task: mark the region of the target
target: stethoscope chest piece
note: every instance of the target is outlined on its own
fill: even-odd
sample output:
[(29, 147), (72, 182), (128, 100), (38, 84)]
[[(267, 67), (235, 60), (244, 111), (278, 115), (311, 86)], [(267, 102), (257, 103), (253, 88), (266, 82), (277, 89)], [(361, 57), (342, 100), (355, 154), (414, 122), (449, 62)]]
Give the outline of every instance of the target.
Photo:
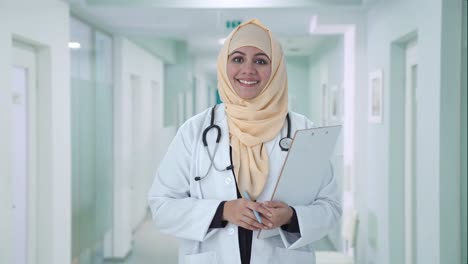
[(289, 149), (292, 143), (291, 132), (291, 121), (288, 113), (286, 116), (287, 122), (287, 136), (280, 139), (282, 140), (279, 141), (279, 145), (282, 151), (289, 151)]
[(289, 137), (285, 137), (280, 140), (279, 145), (282, 151), (288, 151), (291, 145), (293, 140)]

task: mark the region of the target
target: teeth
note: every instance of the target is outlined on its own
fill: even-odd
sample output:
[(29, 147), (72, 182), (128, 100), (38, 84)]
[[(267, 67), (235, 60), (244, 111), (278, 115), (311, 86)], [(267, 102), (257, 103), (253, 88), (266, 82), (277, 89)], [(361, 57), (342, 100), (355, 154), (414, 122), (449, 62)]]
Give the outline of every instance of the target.
[(250, 85), (258, 83), (258, 81), (251, 81), (239, 80), (241, 83), (245, 84)]

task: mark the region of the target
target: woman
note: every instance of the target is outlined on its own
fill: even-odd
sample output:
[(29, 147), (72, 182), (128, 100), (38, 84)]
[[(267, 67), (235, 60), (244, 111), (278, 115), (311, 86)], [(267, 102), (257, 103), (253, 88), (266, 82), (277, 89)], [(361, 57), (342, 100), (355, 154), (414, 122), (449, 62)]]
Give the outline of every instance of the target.
[[(323, 175), (322, 185), (314, 195), (316, 199), (312, 204), (291, 207), (280, 201), (266, 202), (271, 196), (287, 153), (278, 143), (288, 132), (311, 127), (312, 123), (302, 115), (288, 112), (287, 97), (287, 78), (284, 55), (279, 44), (266, 27), (255, 19), (241, 24), (228, 37), (219, 55), (217, 64), (219, 93), (224, 103), (207, 110), (191, 118), (181, 126), (161, 163), (148, 196), (155, 224), (163, 232), (180, 238), (179, 263), (227, 263), (231, 264), (262, 263), (315, 263), (315, 257), (312, 243), (325, 236), (337, 222), (341, 214), (341, 208), (337, 198), (337, 190), (333, 175)], [(266, 238), (258, 239), (257, 234), (260, 229), (271, 230)]]

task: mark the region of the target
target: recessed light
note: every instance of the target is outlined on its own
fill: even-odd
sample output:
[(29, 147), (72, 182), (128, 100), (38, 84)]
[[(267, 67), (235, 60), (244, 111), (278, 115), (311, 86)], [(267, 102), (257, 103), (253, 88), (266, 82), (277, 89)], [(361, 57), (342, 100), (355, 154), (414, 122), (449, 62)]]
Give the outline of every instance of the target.
[(69, 48), (72, 49), (80, 49), (81, 46), (79, 42), (69, 42), (68, 45)]

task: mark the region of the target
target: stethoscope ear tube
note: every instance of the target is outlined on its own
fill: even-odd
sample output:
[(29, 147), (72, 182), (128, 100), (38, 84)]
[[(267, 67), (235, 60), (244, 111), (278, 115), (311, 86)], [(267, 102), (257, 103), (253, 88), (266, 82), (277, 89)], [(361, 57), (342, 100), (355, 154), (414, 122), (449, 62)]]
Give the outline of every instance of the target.
[[(207, 176), (211, 168), (214, 167), (215, 170), (220, 172), (233, 169), (232, 165), (227, 166), (225, 169), (218, 169), (214, 163), (214, 156), (216, 155), (221, 137), (221, 128), (217, 125), (214, 124), (214, 121), (216, 105), (211, 109), (211, 116), (210, 125), (203, 130), (202, 136), (202, 140), (204, 147), (206, 150), (210, 160), (210, 165), (206, 172), (203, 176), (197, 176), (193, 179), (198, 182)], [(288, 112), (286, 116), (287, 122), (287, 136), (282, 138), (279, 142), (279, 145), (282, 151), (288, 151), (292, 143), (291, 132), (291, 121)], [(207, 134), (212, 128), (216, 129), (217, 134), (216, 139), (216, 146), (214, 151), (212, 156), (208, 147)]]
[(219, 126), (214, 124), (212, 124), (206, 128), (203, 132), (202, 139), (204, 147), (206, 147), (208, 146), (207, 141), (207, 136), (206, 134), (213, 128), (215, 128), (217, 130), (217, 134), (216, 143), (219, 143), (221, 135), (221, 130)]

